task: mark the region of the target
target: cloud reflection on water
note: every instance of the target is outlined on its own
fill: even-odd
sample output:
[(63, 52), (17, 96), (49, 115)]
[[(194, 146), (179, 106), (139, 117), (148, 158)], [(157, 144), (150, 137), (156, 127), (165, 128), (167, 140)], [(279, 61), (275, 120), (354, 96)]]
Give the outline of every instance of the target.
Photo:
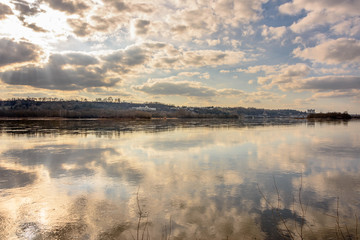
[[(1, 191), (0, 205), (1, 219), (0, 228), (5, 228), (4, 236), (24, 236), (20, 234), (36, 234), (46, 239), (74, 238), (107, 239), (118, 237), (129, 239), (136, 232), (137, 210), (136, 192), (140, 189), (140, 205), (149, 213), (150, 233), (153, 239), (160, 239), (165, 226), (169, 227), (169, 219), (172, 218), (172, 234), (180, 239), (198, 238), (233, 239), (246, 236), (259, 239), (276, 233), (278, 227), (283, 227), (279, 218), (274, 225), (266, 225), (271, 211), (258, 190), (258, 185), (269, 202), (276, 206), (280, 195), (282, 214), (289, 214), (289, 221), (293, 223), (301, 216), (298, 195), (299, 187), (303, 185), (302, 196), (309, 205), (305, 218), (315, 224), (312, 230), (316, 232), (334, 225), (334, 219), (325, 215), (335, 213), (337, 201), (336, 197), (340, 197), (339, 213), (345, 218), (353, 218), (353, 213), (359, 210), (360, 181), (356, 174), (359, 169), (359, 134), (353, 129), (358, 129), (360, 122), (351, 122), (347, 125), (318, 125), (311, 127), (304, 124), (291, 126), (280, 125), (276, 126), (215, 128), (206, 127), (186, 128), (174, 128), (170, 131), (138, 131), (123, 133), (116, 137), (99, 136), (91, 131), (85, 135), (45, 135), (27, 138), (22, 135), (15, 136), (4, 134), (0, 137), (8, 143), (1, 148), (0, 172), (4, 171), (23, 184), (10, 184)], [(23, 137), (28, 141), (21, 145), (17, 144)], [(275, 185), (279, 190), (279, 197), (276, 192)], [(1, 177), (7, 179), (6, 174)]]

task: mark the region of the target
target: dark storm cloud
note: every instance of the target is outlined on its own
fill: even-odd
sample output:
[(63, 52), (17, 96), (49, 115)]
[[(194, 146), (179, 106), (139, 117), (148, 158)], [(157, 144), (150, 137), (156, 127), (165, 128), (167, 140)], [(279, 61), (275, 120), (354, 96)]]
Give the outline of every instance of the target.
[(37, 60), (39, 56), (41, 53), (41, 51), (39, 47), (31, 43), (23, 41), (16, 42), (10, 39), (9, 39), (3, 38), (5, 39), (0, 39), (0, 67), (3, 66), (15, 63), (19, 63)]
[(89, 6), (85, 4), (85, 1), (77, 0), (44, 0), (44, 2), (47, 2), (51, 8), (55, 9), (56, 10), (62, 11), (68, 14), (81, 14), (86, 10), (90, 7)]
[(7, 5), (0, 3), (0, 20), (5, 19), (6, 17), (6, 15), (12, 15), (13, 13), (10, 7)]

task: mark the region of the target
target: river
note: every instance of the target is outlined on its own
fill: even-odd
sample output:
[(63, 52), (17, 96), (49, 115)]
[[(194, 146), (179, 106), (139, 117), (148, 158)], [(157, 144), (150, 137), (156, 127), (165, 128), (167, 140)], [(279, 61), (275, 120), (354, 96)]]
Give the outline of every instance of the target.
[(256, 122), (226, 121), (170, 120), (136, 121), (128, 122), (104, 120), (73, 121), (29, 120), (0, 120), (0, 239), (194, 239), (340, 239), (360, 237), (358, 226), (360, 210), (360, 121), (338, 122), (275, 121)]

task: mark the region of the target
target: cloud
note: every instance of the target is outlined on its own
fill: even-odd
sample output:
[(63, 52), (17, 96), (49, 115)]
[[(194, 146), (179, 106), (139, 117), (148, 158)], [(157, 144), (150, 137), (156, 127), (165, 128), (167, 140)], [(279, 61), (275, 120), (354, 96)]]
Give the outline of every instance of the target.
[(296, 15), (300, 14), (304, 9), (307, 13), (307, 15), (291, 26), (290, 29), (298, 33), (307, 31), (315, 28), (322, 25), (326, 25), (335, 23), (342, 20), (346, 17), (351, 17), (358, 16), (358, 10), (356, 10), (360, 8), (360, 1), (348, 0), (341, 1), (331, 0), (320, 0), (316, 1), (306, 0), (295, 0), (282, 4), (279, 8), (279, 12), (283, 14)]
[(37, 46), (31, 43), (23, 41), (16, 42), (10, 39), (2, 38), (4, 39), (0, 39), (0, 67), (16, 63), (21, 63), (33, 61), (36, 61), (42, 53), (40, 47)]
[(50, 64), (54, 65), (55, 66), (69, 65), (86, 66), (97, 64), (99, 63), (98, 59), (90, 55), (88, 55), (83, 53), (79, 53), (73, 52), (75, 53), (57, 54), (52, 54), (49, 59)]
[(205, 66), (214, 67), (224, 65), (233, 65), (245, 60), (245, 53), (240, 51), (231, 51), (209, 50), (187, 51), (173, 47), (173, 45), (160, 42), (149, 42), (138, 45), (134, 45), (122, 50), (118, 50), (102, 56), (102, 59), (107, 62), (107, 67), (114, 69), (118, 68), (118, 70), (125, 71), (135, 71), (137, 66), (143, 70), (146, 66), (149, 70), (160, 69), (184, 69), (194, 67), (201, 67)]
[(262, 8), (262, 4), (266, 3), (268, 0), (244, 0), (240, 1), (234, 0), (220, 0), (218, 1), (214, 1), (213, 6), (215, 13), (226, 23), (224, 24), (229, 24), (233, 26), (238, 26), (239, 23), (247, 23), (252, 21), (256, 21), (261, 19)]
[(15, 9), (19, 11), (21, 16), (32, 16), (37, 14), (41, 12), (42, 12), (39, 7), (39, 3), (37, 2), (33, 3), (35, 4), (30, 4), (27, 2), (23, 0), (16, 0), (11, 2), (15, 5)]
[(335, 34), (340, 35), (344, 35), (348, 34), (350, 36), (355, 36), (360, 34), (360, 19), (359, 17), (357, 18), (353, 18), (339, 22), (339, 23), (331, 27), (331, 29)]
[(348, 0), (341, 1), (331, 0), (320, 0), (316, 1), (308, 0), (292, 0), (294, 1), (283, 4), (278, 8), (281, 13), (294, 15), (300, 13), (302, 9), (309, 11), (321, 11), (325, 10), (335, 12), (339, 14), (352, 15), (358, 15), (358, 8), (360, 8), (360, 1)]
[(179, 39), (190, 40), (193, 38), (200, 38), (204, 36), (208, 36), (217, 31), (218, 29), (218, 22), (211, 8), (200, 8), (202, 9), (196, 8), (198, 9), (181, 9), (177, 11), (174, 15), (169, 16), (171, 22), (167, 23), (171, 26), (171, 30), (173, 35), (169, 37), (174, 37)]
[[(206, 1), (201, 1), (193, 2), (189, 1), (175, 4), (175, 12), (169, 14), (169, 21), (166, 22), (173, 34), (168, 37), (183, 40), (187, 40), (200, 39), (206, 37), (210, 37), (220, 29), (228, 29), (232, 27), (240, 27), (241, 25), (260, 20), (262, 17), (262, 4), (266, 3), (269, 0), (244, 0), (240, 1), (234, 0), (218, 0), (210, 3)], [(216, 40), (206, 42), (211, 46), (214, 46), (220, 43)]]
[(42, 0), (47, 3), (48, 3), (50, 7), (56, 10), (62, 11), (68, 14), (76, 14), (81, 15), (85, 10), (89, 9), (89, 6), (84, 2), (86, 1), (78, 0)]
[(360, 77), (358, 76), (335, 76), (329, 75), (331, 76), (327, 76), (313, 77), (307, 78), (294, 84), (293, 88), (301, 89), (316, 90), (322, 91), (333, 90), (351, 90), (353, 89), (360, 90)]
[(127, 12), (136, 12), (151, 13), (154, 11), (154, 7), (152, 4), (144, 3), (136, 3), (121, 1), (108, 0), (104, 0), (104, 3), (109, 5), (113, 7), (117, 11), (122, 13)]
[[(360, 89), (360, 77), (348, 75), (330, 75), (310, 77), (309, 76), (311, 72), (319, 72), (304, 64), (299, 63), (294, 65), (262, 65), (251, 67), (247, 69), (237, 69), (241, 72), (252, 73), (258, 73), (263, 72), (265, 76), (259, 76), (257, 79), (258, 83), (265, 89), (269, 89), (276, 86), (283, 91), (310, 91), (315, 92), (314, 98), (327, 97), (355, 97), (355, 95)], [(320, 73), (324, 73), (324, 69), (320, 69)], [(337, 68), (333, 71), (336, 72)]]
[(322, 12), (311, 12), (305, 17), (294, 23), (290, 26), (290, 29), (294, 32), (298, 33), (302, 33), (316, 28), (319, 26), (336, 23), (337, 22), (342, 19), (342, 15), (337, 15), (332, 12), (320, 11)]
[(323, 98), (354, 98), (359, 99), (360, 97), (360, 89), (355, 89), (347, 91), (336, 90), (328, 92), (318, 92), (312, 95), (312, 99)]
[[(102, 4), (90, 5), (75, 11), (70, 11), (71, 14), (76, 14), (81, 16), (73, 16), (66, 20), (69, 25), (77, 36), (82, 37), (92, 37), (100, 35), (103, 36), (108, 33), (112, 33), (122, 28), (126, 28), (129, 34), (131, 29), (134, 29), (134, 34), (136, 33), (140, 35), (146, 35), (150, 29), (148, 20), (140, 19), (143, 17), (148, 17), (154, 12), (154, 8), (152, 4), (139, 3), (135, 3), (119, 1), (105, 0)], [(83, 2), (78, 2), (76, 3), (86, 5), (84, 0)], [(81, 15), (86, 11), (86, 17)], [(72, 2), (74, 6), (76, 5), (75, 2)]]
[(109, 87), (114, 86), (119, 79), (115, 79), (111, 78), (106, 75), (106, 70), (96, 65), (99, 61), (97, 59), (91, 56), (80, 53), (70, 53), (66, 54), (54, 54), (49, 57), (49, 61), (44, 67), (39, 67), (31, 65), (3, 72), (0, 75), (3, 82), (12, 85), (25, 85), (40, 88), (62, 90), (78, 90), (93, 87), (102, 87), (104, 86)]
[(110, 70), (115, 72), (124, 73), (137, 71), (135, 67), (140, 67), (142, 68), (144, 64), (148, 63), (148, 61), (150, 57), (150, 53), (147, 49), (140, 46), (132, 46), (122, 50), (115, 51), (107, 55), (102, 56), (101, 58), (105, 61), (106, 61), (105, 67)]
[(198, 82), (182, 81), (169, 81), (170, 79), (164, 80), (151, 80), (142, 85), (133, 87), (135, 90), (144, 92), (148, 94), (155, 95), (176, 95), (180, 96), (199, 97), (212, 97), (216, 95), (216, 89), (205, 86)]
[(6, 17), (6, 15), (12, 15), (13, 13), (11, 9), (8, 5), (1, 3), (0, 4), (0, 20), (5, 19)]
[(140, 36), (145, 35), (148, 33), (150, 25), (150, 21), (146, 20), (137, 19), (133, 22), (133, 26), (135, 33), (138, 37), (139, 34)]
[(90, 87), (98, 87), (105, 86), (110, 87), (115, 85), (115, 82), (112, 82), (105, 80), (102, 71), (93, 71), (83, 67), (78, 68), (74, 69), (67, 69), (57, 68), (56, 66), (48, 65), (42, 68), (29, 66), (19, 69), (20, 70), (7, 71), (1, 74), (2, 81), (8, 84), (15, 85), (25, 85), (32, 86), (38, 88), (50, 89), (63, 90), (77, 90), (84, 89)]
[(46, 30), (38, 26), (37, 24), (33, 23), (27, 23), (26, 18), (30, 16), (34, 16), (45, 11), (40, 9), (39, 2), (36, 2), (31, 4), (25, 1), (21, 0), (17, 0), (12, 2), (14, 5), (16, 10), (21, 14), (17, 16), (20, 21), (22, 22), (23, 26), (27, 27), (31, 29), (36, 32), (47, 32)]
[(181, 72), (177, 75), (180, 76), (184, 76), (191, 77), (199, 75), (201, 75), (201, 73), (199, 72)]
[(231, 51), (209, 50), (200, 50), (198, 51), (188, 51), (183, 53), (183, 57), (182, 61), (187, 65), (192, 66), (211, 66), (230, 65), (238, 63), (245, 60), (244, 56), (246, 55), (243, 52), (239, 51)]
[(286, 32), (286, 28), (285, 26), (277, 27), (271, 27), (264, 25), (263, 28), (262, 33), (261, 33), (263, 37), (267, 40), (277, 40), (282, 38)]
[(82, 37), (88, 36), (89, 35), (93, 33), (92, 28), (92, 26), (86, 22), (79, 19), (67, 19), (67, 22), (73, 30), (76, 35)]
[(288, 89), (288, 85), (292, 85), (293, 83), (298, 81), (308, 76), (311, 70), (310, 67), (302, 63), (291, 65), (283, 64), (285, 65), (261, 65), (250, 67), (247, 69), (236, 69), (240, 72), (251, 73), (258, 73), (263, 72), (265, 76), (258, 76), (257, 81), (264, 89), (269, 89), (275, 86), (284, 91)]
[(278, 95), (274, 93), (264, 91), (254, 92), (246, 92), (242, 90), (229, 88), (222, 89), (218, 89), (211, 87), (207, 86), (200, 82), (186, 81), (179, 81), (177, 76), (167, 78), (159, 79), (151, 79), (142, 85), (134, 86), (133, 89), (139, 91), (155, 96), (175, 96), (194, 97), (209, 100), (216, 98), (216, 97), (224, 99), (225, 98), (229, 98), (239, 103), (259, 103), (263, 101), (274, 101), (278, 100), (283, 97)]
[(294, 56), (299, 58), (312, 60), (318, 62), (330, 64), (353, 63), (360, 63), (360, 41), (355, 39), (340, 38), (335, 40), (331, 40), (322, 43), (314, 47), (310, 48), (306, 48), (302, 50), (298, 48), (293, 51)]

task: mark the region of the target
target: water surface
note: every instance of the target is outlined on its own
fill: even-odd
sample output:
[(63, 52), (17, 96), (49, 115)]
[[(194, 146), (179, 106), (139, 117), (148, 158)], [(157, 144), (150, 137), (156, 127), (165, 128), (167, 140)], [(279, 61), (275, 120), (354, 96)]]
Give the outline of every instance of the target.
[(256, 239), (322, 239), (349, 237), (355, 238), (360, 207), (360, 121), (322, 123), (316, 122), (277, 122), (247, 123), (236, 121), (156, 121), (134, 122), (98, 121), (14, 121), (0, 121), (0, 239)]

